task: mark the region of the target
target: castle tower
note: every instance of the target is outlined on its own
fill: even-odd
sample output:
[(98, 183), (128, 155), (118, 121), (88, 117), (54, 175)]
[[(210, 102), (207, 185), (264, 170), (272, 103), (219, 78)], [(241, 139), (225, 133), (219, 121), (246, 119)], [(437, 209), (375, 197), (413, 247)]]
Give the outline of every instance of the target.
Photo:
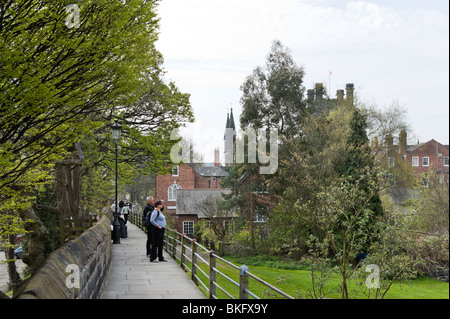
[(353, 106), (354, 104), (354, 85), (353, 83), (350, 83), (346, 84), (346, 100), (349, 104)]

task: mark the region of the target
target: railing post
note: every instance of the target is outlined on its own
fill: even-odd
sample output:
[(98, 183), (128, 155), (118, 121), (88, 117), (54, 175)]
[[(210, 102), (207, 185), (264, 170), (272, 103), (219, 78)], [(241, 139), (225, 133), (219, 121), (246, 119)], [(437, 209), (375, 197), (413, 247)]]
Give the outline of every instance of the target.
[(163, 240), (163, 247), (165, 251), (168, 251), (167, 246), (168, 248), (167, 243), (168, 239), (170, 230), (168, 229), (166, 229), (164, 233)]
[(215, 284), (216, 280), (216, 273), (214, 269), (216, 266), (216, 260), (213, 254), (215, 253), (213, 252), (215, 251), (211, 250), (209, 256), (210, 254), (210, 260), (209, 265), (210, 263), (209, 276), (209, 299), (214, 299), (214, 298), (216, 294), (216, 288)]
[(187, 271), (185, 265), (184, 266), (185, 260), (185, 251), (186, 253), (185, 244), (185, 238), (186, 234), (183, 233), (182, 235), (181, 244), (181, 248), (180, 263), (181, 267), (185, 272)]
[(174, 231), (173, 235), (172, 250), (171, 254), (174, 259), (176, 260), (176, 244), (177, 246), (176, 239), (176, 231)]
[(194, 239), (192, 240), (191, 259), (191, 279), (197, 286), (199, 285), (196, 277), (197, 259), (196, 253), (197, 251), (196, 239)]
[(248, 294), (246, 290), (249, 290), (249, 277), (247, 273), (249, 269), (246, 265), (242, 265), (240, 268), (240, 278), (239, 295), (239, 299), (248, 299)]

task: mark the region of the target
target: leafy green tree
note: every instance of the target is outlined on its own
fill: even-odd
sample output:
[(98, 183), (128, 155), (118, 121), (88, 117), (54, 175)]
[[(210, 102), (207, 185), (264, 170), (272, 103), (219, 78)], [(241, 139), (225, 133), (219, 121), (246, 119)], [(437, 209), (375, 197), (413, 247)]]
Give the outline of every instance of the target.
[[(346, 143), (346, 152), (344, 156), (344, 164), (337, 168), (344, 178), (352, 178), (359, 181), (360, 176), (368, 176), (367, 186), (364, 182), (359, 183), (361, 188), (370, 187), (370, 179), (377, 180), (377, 172), (375, 159), (371, 151), (366, 131), (367, 127), (367, 123), (365, 118), (356, 107), (354, 108), (352, 116), (350, 120), (350, 127), (351, 131)], [(373, 195), (369, 202), (369, 208), (375, 213), (374, 217), (383, 215), (383, 209), (379, 193), (377, 190)]]
[[(54, 183), (58, 207), (44, 207), (61, 214), (81, 214), (81, 176), (92, 174), (96, 167), (102, 166), (106, 171), (113, 171), (114, 153), (109, 128), (115, 118), (121, 120), (124, 130), (120, 144), (122, 175), (127, 180), (135, 173), (163, 171), (169, 161), (169, 150), (174, 142), (169, 140), (169, 132), (179, 125), (178, 121), (193, 121), (193, 116), (188, 95), (180, 92), (173, 83), (164, 84), (161, 54), (154, 48), (157, 38), (158, 20), (156, 13), (157, 0), (151, 1), (131, 0), (126, 2), (105, 0), (91, 1), (87, 0), (77, 1), (75, 13), (79, 15), (79, 23), (70, 23), (71, 14), (66, 11), (67, 5), (74, 5), (71, 1), (54, 1), (34, 0), (30, 1), (9, 0), (0, 2), (0, 70), (0, 84), (2, 91), (0, 98), (0, 215), (5, 216), (19, 216), (22, 221), (31, 219), (41, 226), (31, 206), (35, 198), (35, 190), (41, 185)], [(40, 226), (34, 228), (32, 237), (41, 243), (30, 241), (29, 248), (36, 247), (36, 251), (30, 254), (37, 261), (42, 261), (42, 243), (44, 231)], [(108, 184), (108, 175), (102, 175)]]
[(78, 3), (80, 19), (79, 27), (70, 28), (64, 23), (68, 17), (65, 8), (71, 1), (11, 1), (2, 1), (0, 8), (2, 15), (0, 30), (1, 42), (0, 46), (2, 75), (0, 81), (3, 91), (0, 101), (0, 113), (1, 177), (0, 190), (20, 181), (31, 168), (66, 156), (65, 148), (71, 145), (90, 129), (90, 116), (95, 112), (107, 113), (123, 98), (130, 98), (140, 82), (142, 72), (154, 63), (157, 22), (155, 11), (155, 1), (129, 1), (124, 5), (118, 1), (83, 1)]
[(418, 187), (419, 195), (415, 200), (414, 198), (412, 207), (415, 212), (414, 225), (416, 229), (423, 232), (435, 234), (440, 236), (449, 234), (449, 184), (443, 181), (443, 175), (435, 172), (428, 172), (425, 177), (429, 183), (426, 187), (422, 184)]
[(297, 202), (317, 201), (317, 194), (322, 191), (322, 187), (330, 184), (339, 180), (340, 175), (335, 168), (343, 163), (342, 155), (345, 148), (345, 143), (336, 132), (335, 127), (342, 127), (334, 122), (338, 120), (329, 120), (327, 111), (321, 114), (310, 114), (304, 120), (302, 127), (303, 136), (299, 138), (286, 139), (283, 144), (284, 152), (280, 152), (279, 161), (279, 168), (276, 175), (271, 178), (271, 188), (276, 195), (278, 203), (270, 217), (269, 222), (271, 229), (272, 245), (282, 253), (291, 255), (295, 258), (299, 258), (308, 252), (305, 244), (310, 234), (318, 235), (319, 231), (316, 226), (303, 219), (296, 218), (296, 211), (295, 207)]
[(376, 181), (368, 176), (361, 175), (357, 180), (348, 177), (340, 181), (335, 181), (331, 185), (323, 187), (322, 191), (318, 193), (316, 201), (309, 201), (305, 203), (298, 202), (296, 210), (298, 219), (305, 220), (318, 230), (315, 234), (311, 233), (308, 242), (311, 254), (328, 263), (328, 259), (337, 267), (341, 280), (341, 296), (344, 300), (349, 298), (348, 282), (352, 277), (355, 270), (353, 262), (369, 239), (376, 236), (376, 232), (367, 232), (368, 227), (374, 228), (372, 217), (375, 213), (370, 208), (371, 197), (379, 190)]
[(229, 175), (224, 178), (222, 182), (222, 187), (231, 189), (231, 193), (227, 194), (222, 194), (224, 201), (219, 203), (222, 210), (228, 212), (237, 211), (240, 221), (236, 225), (236, 230), (238, 231), (243, 228), (249, 229), (251, 239), (250, 244), (251, 251), (255, 252), (255, 242), (256, 230), (254, 222), (256, 209), (261, 205), (260, 201), (260, 197), (256, 192), (256, 187), (261, 183), (265, 183), (259, 172), (259, 165), (255, 163), (240, 163), (238, 164), (233, 164), (229, 171)]
[[(304, 72), (302, 68), (297, 66), (293, 59), (289, 49), (284, 47), (279, 41), (274, 41), (270, 51), (267, 56), (265, 66), (257, 67), (241, 86), (242, 96), (241, 95), (242, 112), (240, 118), (240, 126), (244, 129), (276, 129), (281, 139), (299, 135), (301, 131), (299, 127), (304, 115), (306, 104), (303, 98), (304, 89), (303, 84), (303, 78)], [(239, 207), (242, 218), (251, 235), (251, 249), (255, 252), (255, 240), (258, 236), (261, 239), (266, 237), (262, 226), (258, 231), (254, 221), (256, 217), (263, 218), (268, 218), (273, 207), (273, 190), (271, 182), (277, 175), (259, 175), (260, 163), (248, 163), (248, 152), (244, 152), (245, 156), (244, 162), (233, 165), (229, 175), (224, 181), (224, 187), (232, 188), (232, 193), (226, 196), (226, 203), (231, 206)], [(247, 148), (252, 141), (243, 140)], [(278, 160), (280, 155), (281, 150), (278, 154)]]
[(242, 95), (241, 99), (242, 109), (242, 113), (240, 117), (241, 128), (252, 127), (256, 130), (260, 128), (274, 128), (278, 129), (279, 134), (283, 136), (296, 136), (301, 132), (297, 129), (303, 117), (306, 104), (303, 97), (304, 93), (303, 80), (304, 72), (302, 68), (296, 65), (292, 57), (289, 49), (284, 47), (279, 41), (274, 41), (267, 57), (265, 66), (256, 68), (253, 72), (245, 81), (241, 87)]

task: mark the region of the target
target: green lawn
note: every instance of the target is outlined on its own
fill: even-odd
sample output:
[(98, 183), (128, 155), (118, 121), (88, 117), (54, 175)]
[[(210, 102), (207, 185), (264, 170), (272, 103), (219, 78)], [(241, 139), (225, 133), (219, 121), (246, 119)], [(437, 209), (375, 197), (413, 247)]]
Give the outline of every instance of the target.
[[(306, 296), (305, 294), (311, 287), (311, 280), (310, 271), (306, 270), (290, 269), (282, 269), (264, 266), (250, 265), (249, 272), (280, 289), (286, 293), (294, 297)], [(385, 299), (449, 299), (449, 284), (428, 278), (420, 278), (407, 283), (395, 282), (386, 295)], [(267, 295), (268, 290), (265, 286), (250, 278), (250, 290), (261, 298), (274, 298), (276, 295)], [(217, 283), (236, 298), (240, 295), (238, 287), (224, 278), (219, 274), (217, 274)], [(217, 268), (227, 276), (239, 283), (239, 271), (228, 265), (222, 262), (218, 261)], [(330, 291), (338, 289), (340, 281), (337, 277), (328, 281), (326, 286)], [(217, 288), (217, 297), (220, 299), (228, 299), (229, 297)], [(363, 293), (351, 293), (351, 296), (362, 299), (368, 298)], [(240, 267), (239, 259), (230, 257), (225, 258)], [(208, 279), (198, 271), (198, 275), (202, 280), (208, 287)], [(340, 298), (340, 293), (336, 292), (326, 295), (330, 298)], [(209, 273), (209, 267), (205, 264), (201, 266), (204, 272)], [(356, 287), (349, 286), (349, 291), (358, 291)], [(201, 289), (207, 297), (208, 292), (200, 285)]]

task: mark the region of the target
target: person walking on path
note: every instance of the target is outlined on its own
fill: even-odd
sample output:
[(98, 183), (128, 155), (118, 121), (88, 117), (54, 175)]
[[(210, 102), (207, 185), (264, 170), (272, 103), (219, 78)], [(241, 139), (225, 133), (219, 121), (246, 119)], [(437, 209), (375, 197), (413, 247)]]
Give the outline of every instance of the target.
[(161, 210), (163, 205), (161, 201), (157, 201), (155, 204), (155, 208), (151, 215), (150, 222), (152, 226), (152, 243), (150, 261), (153, 262), (158, 262), (156, 259), (157, 257), (160, 262), (168, 262), (163, 256), (163, 239), (165, 230), (167, 226), (165, 217)]
[[(155, 208), (154, 205), (154, 198), (150, 195), (147, 199), (147, 204), (144, 208), (143, 213), (143, 220), (150, 217)], [(151, 252), (151, 248), (152, 236), (151, 234), (152, 226), (150, 222), (147, 227), (147, 234), (146, 249), (146, 253), (147, 257), (150, 257)]]

